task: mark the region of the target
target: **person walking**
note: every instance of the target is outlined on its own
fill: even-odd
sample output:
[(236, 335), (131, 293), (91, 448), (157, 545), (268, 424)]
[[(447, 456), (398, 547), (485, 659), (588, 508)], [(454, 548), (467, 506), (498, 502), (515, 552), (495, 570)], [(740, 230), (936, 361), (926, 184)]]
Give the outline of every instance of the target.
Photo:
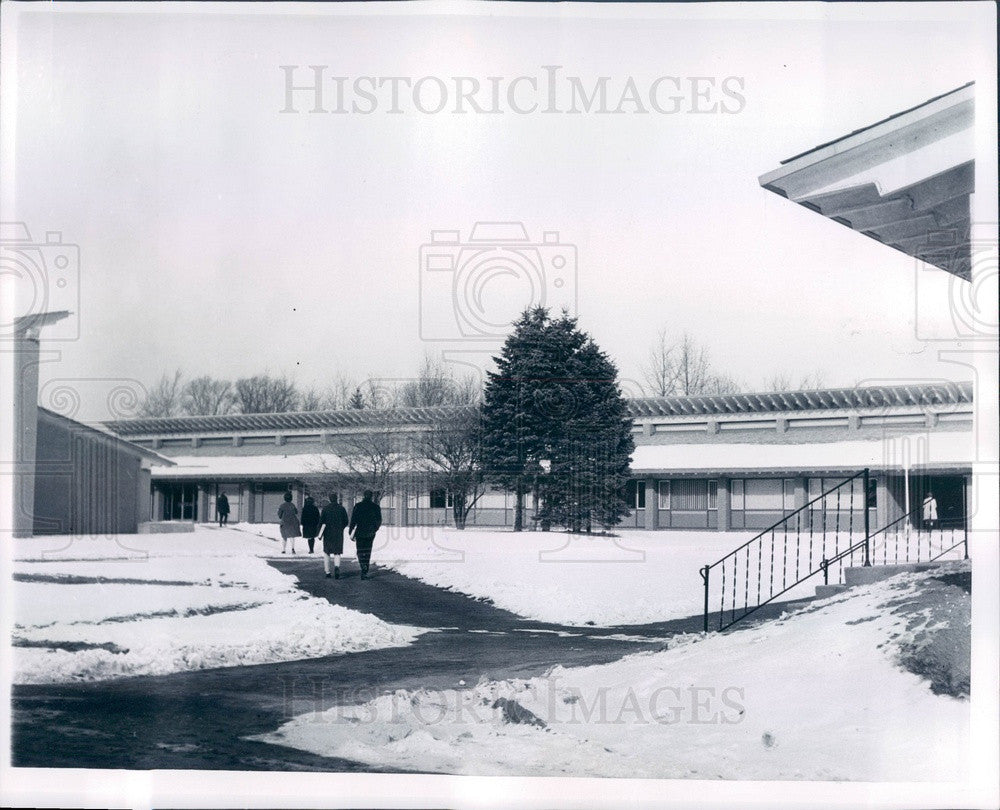
[(326, 578), (330, 578), (330, 559), (333, 555), (334, 578), (339, 579), (340, 575), (340, 559), (343, 552), (344, 532), (349, 522), (346, 510), (339, 502), (337, 494), (330, 494), (329, 501), (321, 511), (319, 532), (323, 541), (324, 569)]
[(317, 536), (320, 523), (320, 511), (312, 497), (306, 496), (301, 515), (301, 520), (302, 534), (306, 539), (308, 546), (308, 553), (313, 555), (315, 539)]
[(230, 507), (228, 499), (224, 492), (217, 497), (216, 503), (217, 517), (220, 528), (228, 523), (228, 517), (230, 513)]
[(367, 579), (372, 549), (376, 534), (382, 523), (382, 514), (379, 505), (374, 502), (372, 490), (366, 490), (363, 494), (363, 500), (355, 505), (352, 511), (349, 527), (350, 535), (356, 544), (358, 560), (361, 570), (361, 579)]
[(286, 553), (286, 548), (289, 540), (291, 540), (291, 553), (295, 555), (294, 538), (301, 536), (300, 525), (298, 510), (292, 502), (292, 492), (285, 492), (284, 501), (279, 508), (277, 513), (280, 523), (280, 529), (282, 537), (282, 554)]
[(938, 513), (937, 502), (932, 492), (929, 491), (923, 500), (922, 511), (923, 522), (926, 529), (931, 530), (937, 527), (938, 517)]

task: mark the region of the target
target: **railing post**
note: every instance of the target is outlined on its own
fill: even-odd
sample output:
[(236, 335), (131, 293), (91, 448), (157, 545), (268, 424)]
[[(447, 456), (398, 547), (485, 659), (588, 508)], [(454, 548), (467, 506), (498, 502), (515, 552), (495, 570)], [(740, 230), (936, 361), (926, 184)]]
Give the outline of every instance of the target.
[(863, 565), (867, 567), (871, 565), (870, 558), (870, 527), (868, 503), (868, 497), (870, 482), (870, 469), (865, 467), (863, 479), (864, 483), (862, 499), (864, 514), (864, 528), (865, 534), (864, 561)]
[(823, 573), (824, 585), (828, 584), (828, 570), (829, 564), (825, 557), (820, 561), (820, 567)]
[(708, 630), (708, 573), (711, 568), (712, 567), (707, 565), (698, 571), (705, 584), (705, 623), (704, 627), (707, 634)]
[(700, 571), (704, 584), (704, 619), (703, 626), (704, 632), (708, 632), (709, 612), (709, 578), (710, 566), (706, 564)]
[(969, 560), (968, 545), (968, 530), (969, 522), (968, 499), (968, 484), (963, 475), (963, 522), (964, 538), (963, 542), (964, 546), (964, 559)]

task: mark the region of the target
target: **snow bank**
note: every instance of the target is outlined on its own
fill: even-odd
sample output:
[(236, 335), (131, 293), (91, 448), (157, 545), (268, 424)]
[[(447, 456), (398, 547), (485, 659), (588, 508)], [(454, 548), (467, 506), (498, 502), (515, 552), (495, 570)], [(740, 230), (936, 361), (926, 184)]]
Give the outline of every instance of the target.
[[(493, 601), (497, 606), (524, 617), (558, 624), (609, 626), (652, 623), (701, 614), (704, 595), (699, 568), (713, 562), (754, 536), (754, 532), (671, 531), (667, 532), (623, 531), (617, 538), (574, 536), (561, 533), (454, 530), (427, 527), (408, 531), (390, 528), (378, 541), (372, 559), (427, 583)], [(788, 599), (812, 596), (821, 580), (818, 576), (783, 596)]]
[(970, 717), (968, 701), (934, 694), (926, 680), (898, 665), (901, 650), (937, 621), (918, 599), (931, 574), (910, 574), (843, 594), (760, 626), (733, 633), (678, 638), (663, 652), (638, 654), (607, 665), (573, 669), (555, 668), (542, 678), (482, 683), (469, 690), (397, 692), (358, 706), (339, 707), (294, 719), (274, 732), (255, 739), (376, 766), (449, 773), (487, 775), (555, 775), (709, 779), (943, 781), (964, 779)]
[(264, 558), (275, 552), (274, 543), (236, 530), (202, 528), (191, 534), (77, 538), (70, 544), (41, 540), (16, 541), (14, 572), (14, 654), (16, 683), (43, 683), (163, 674), (187, 670), (285, 661), (409, 644), (424, 630), (389, 624), (376, 617), (341, 607), (301, 593), (293, 578), (269, 566)]

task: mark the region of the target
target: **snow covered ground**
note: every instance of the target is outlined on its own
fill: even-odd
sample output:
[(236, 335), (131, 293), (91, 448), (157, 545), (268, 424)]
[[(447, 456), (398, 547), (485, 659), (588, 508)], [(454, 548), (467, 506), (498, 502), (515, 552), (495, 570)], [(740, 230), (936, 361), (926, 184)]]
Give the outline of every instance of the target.
[[(900, 665), (938, 632), (960, 639), (968, 637), (969, 593), (926, 574), (907, 574), (819, 602), (776, 620), (741, 632), (677, 638), (662, 652), (637, 654), (607, 665), (573, 669), (556, 668), (538, 679), (482, 683), (463, 690), (396, 692), (358, 706), (340, 707), (295, 718), (274, 732), (254, 739), (379, 766), (458, 774), (650, 777), (654, 778), (931, 781), (963, 780), (970, 720), (968, 699), (933, 693), (929, 681)], [(960, 562), (945, 570), (968, 571)]]
[(15, 683), (60, 682), (170, 673), (185, 670), (276, 662), (410, 644), (422, 630), (389, 624), (376, 617), (331, 604), (298, 591), (294, 578), (271, 568), (264, 559), (280, 551), (275, 542), (234, 529), (199, 528), (192, 533), (73, 538), (37, 538), (15, 541), (13, 597)]
[[(651, 623), (701, 614), (704, 594), (699, 568), (715, 561), (754, 536), (755, 532), (655, 531), (622, 531), (619, 537), (587, 537), (561, 533), (466, 530), (461, 532), (438, 527), (384, 528), (377, 539), (372, 560), (433, 585), (492, 600), (497, 606), (527, 618), (560, 624), (608, 626)], [(783, 596), (787, 599), (814, 596), (818, 576)]]

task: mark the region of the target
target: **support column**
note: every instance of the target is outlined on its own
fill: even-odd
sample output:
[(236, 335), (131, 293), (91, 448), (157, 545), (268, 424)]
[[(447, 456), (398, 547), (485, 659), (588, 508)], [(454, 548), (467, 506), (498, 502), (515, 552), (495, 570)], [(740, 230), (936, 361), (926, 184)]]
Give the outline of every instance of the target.
[(200, 523), (211, 522), (211, 516), (209, 512), (208, 484), (198, 484), (197, 489), (197, 509), (196, 522)]
[(152, 514), (151, 519), (155, 521), (160, 521), (164, 520), (164, 493), (160, 487), (154, 485), (152, 499)]
[(656, 484), (656, 480), (652, 478), (648, 478), (644, 480), (645, 492), (645, 502), (644, 527), (648, 530), (654, 530), (658, 528), (658, 496)]
[(39, 328), (29, 322), (25, 329), (16, 333), (14, 352), (14, 408), (13, 523), (12, 528), (15, 537), (29, 537), (33, 534), (35, 473), (37, 445), (39, 363)]
[(795, 509), (800, 509), (805, 506), (808, 500), (808, 481), (806, 477), (796, 477), (794, 480), (794, 503)]
[(136, 511), (136, 519), (137, 523), (146, 522), (152, 520), (151, 470), (140, 467), (137, 478)]
[(717, 486), (717, 509), (718, 531), (728, 531), (731, 527), (731, 520), (730, 515), (731, 511), (730, 478), (719, 478)]
[(876, 481), (876, 525), (871, 529), (877, 530), (887, 525), (890, 521), (890, 494), (888, 486), (888, 476), (884, 474), (878, 474)]

